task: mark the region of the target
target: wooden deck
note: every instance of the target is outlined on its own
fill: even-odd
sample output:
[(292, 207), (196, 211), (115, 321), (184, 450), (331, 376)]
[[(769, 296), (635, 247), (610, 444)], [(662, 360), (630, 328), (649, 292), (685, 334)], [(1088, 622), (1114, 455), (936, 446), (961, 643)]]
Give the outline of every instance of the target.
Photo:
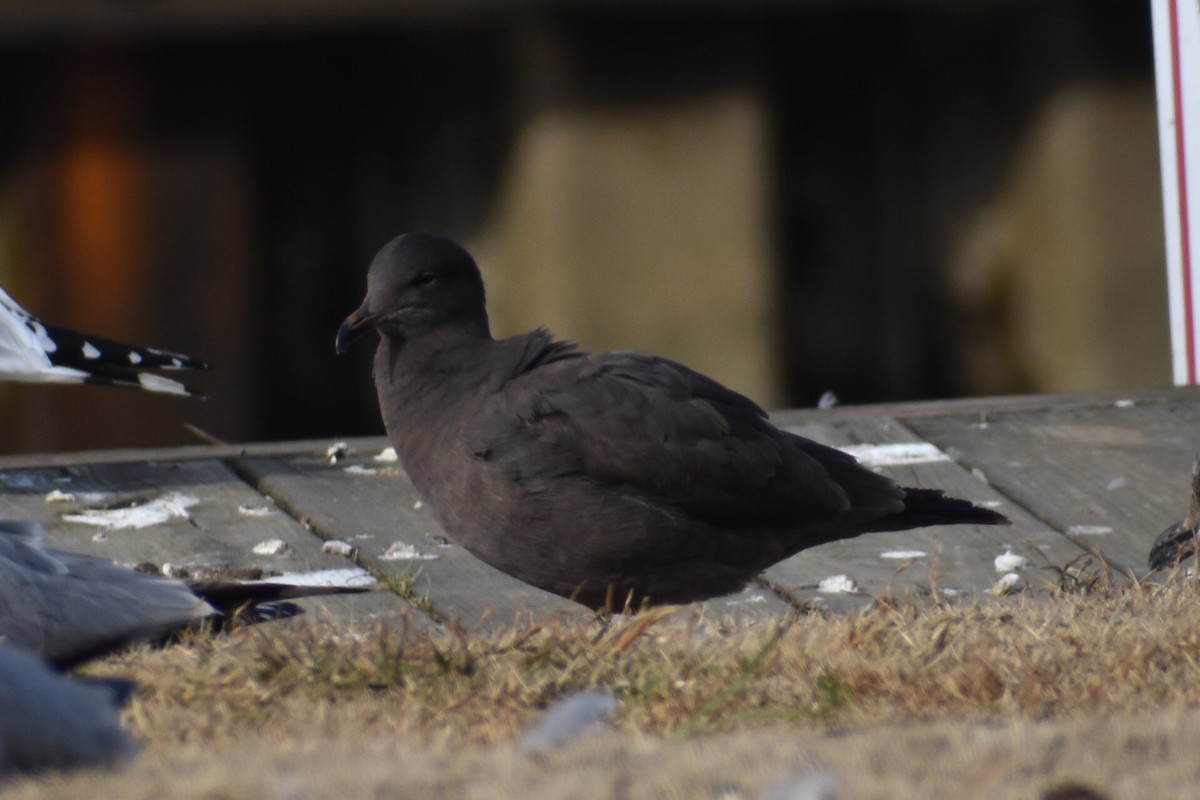
[[(1200, 445), (1200, 389), (1189, 388), (1052, 396), (1003, 398), (779, 412), (774, 420), (788, 429), (834, 446), (911, 444), (912, 463), (878, 467), (905, 485), (929, 486), (997, 508), (1013, 520), (1011, 527), (946, 527), (872, 535), (810, 549), (772, 568), (748, 591), (706, 603), (714, 614), (778, 615), (798, 600), (846, 609), (890, 588), (956, 596), (990, 592), (1005, 573), (1016, 573), (1018, 591), (1039, 592), (1056, 576), (1046, 563), (1062, 564), (1097, 547), (1114, 567), (1142, 575), (1153, 537), (1186, 512), (1192, 455)], [(528, 586), (484, 565), (445, 537), (397, 464), (377, 460), (384, 438), (348, 440), (349, 453), (332, 464), (326, 453), (334, 441), (317, 441), (0, 457), (0, 517), (42, 520), (51, 544), (131, 563), (169, 564), (192, 574), (287, 576), (337, 570), (332, 580), (370, 580), (358, 568), (391, 585), (406, 584), (418, 605), (388, 591), (321, 601), (336, 617), (362, 621), (403, 612), (431, 626), (452, 617), (469, 627), (509, 622), (519, 615), (583, 610), (574, 604)], [(147, 515), (159, 508), (162, 521), (140, 528), (101, 526), (132, 522), (131, 507)], [(858, 591), (848, 594), (821, 590), (822, 581), (843, 574)], [(901, 450), (873, 447), (859, 453), (894, 459)], [(344, 542), (354, 550), (348, 555), (322, 550), (328, 541)], [(998, 565), (996, 559), (1010, 552), (1024, 559)]]

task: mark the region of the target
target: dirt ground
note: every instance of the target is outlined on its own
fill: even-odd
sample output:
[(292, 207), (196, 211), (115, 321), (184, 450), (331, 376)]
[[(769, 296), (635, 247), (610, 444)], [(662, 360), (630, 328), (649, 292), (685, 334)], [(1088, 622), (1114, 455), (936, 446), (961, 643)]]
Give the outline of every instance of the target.
[(756, 798), (794, 776), (825, 768), (835, 776), (838, 798), (902, 800), (909, 798), (1035, 798), (1069, 785), (1084, 785), (1109, 798), (1192, 797), (1200, 783), (1200, 769), (1195, 756), (1200, 739), (1200, 713), (1189, 710), (1066, 721), (983, 724), (940, 720), (846, 731), (815, 732), (776, 726), (678, 741), (617, 731), (586, 739), (561, 750), (530, 756), (514, 741), (493, 746), (421, 745), (400, 740), (345, 743), (325, 738), (318, 732), (283, 745), (253, 738), (213, 747), (199, 742), (168, 752), (148, 752), (122, 772), (47, 778), (10, 787), (5, 798), (119, 797), (124, 798), (342, 798), (346, 797), (489, 798)]

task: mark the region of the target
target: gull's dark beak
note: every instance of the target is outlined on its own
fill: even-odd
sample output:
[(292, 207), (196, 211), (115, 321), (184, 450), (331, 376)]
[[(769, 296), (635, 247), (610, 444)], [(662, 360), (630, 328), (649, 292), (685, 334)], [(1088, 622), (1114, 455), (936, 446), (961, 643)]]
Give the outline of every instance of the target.
[(1160, 569), (1172, 566), (1180, 562), (1196, 552), (1197, 546), (1196, 532), (1184, 520), (1176, 523), (1162, 532), (1156, 539), (1151, 548), (1149, 559), (1149, 565), (1152, 570)]
[(374, 327), (377, 317), (371, 313), (365, 301), (364, 304), (348, 316), (339, 327), (335, 341), (335, 350), (337, 354), (343, 354), (368, 331)]

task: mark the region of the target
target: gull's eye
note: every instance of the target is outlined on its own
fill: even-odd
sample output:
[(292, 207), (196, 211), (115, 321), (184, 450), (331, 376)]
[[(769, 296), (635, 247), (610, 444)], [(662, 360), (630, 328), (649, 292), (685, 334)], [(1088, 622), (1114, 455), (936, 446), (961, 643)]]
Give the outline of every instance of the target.
[(412, 280), (412, 285), (417, 286), (425, 286), (434, 283), (437, 279), (437, 274), (427, 271), (419, 274)]

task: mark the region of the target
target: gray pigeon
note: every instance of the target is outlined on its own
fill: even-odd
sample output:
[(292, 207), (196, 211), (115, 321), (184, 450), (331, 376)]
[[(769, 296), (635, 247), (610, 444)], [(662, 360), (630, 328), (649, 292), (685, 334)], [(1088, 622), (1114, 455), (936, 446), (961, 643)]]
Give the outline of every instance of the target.
[(137, 741), (120, 726), (116, 711), (120, 696), (107, 686), (73, 681), (63, 676), (32, 654), (7, 645), (0, 645), (0, 779), (13, 774), (85, 767), (108, 767), (117, 765), (134, 755), (138, 749)]
[(244, 608), (310, 596), (365, 591), (359, 587), (298, 586), (266, 582), (245, 583), (221, 581), (187, 582), (127, 569), (102, 558), (43, 547), (41, 525), (31, 521), (0, 521), (0, 641), (36, 654), (58, 668), (66, 668), (140, 640), (158, 637), (202, 622), (227, 618)]
[(153, 370), (207, 369), (205, 362), (181, 354), (127, 344), (44, 323), (17, 304), (6, 292), (0, 289), (0, 380), (34, 383), (93, 383), (133, 387), (153, 392), (199, 397), (197, 392), (178, 381), (156, 374)]
[(407, 472), (448, 533), (481, 560), (528, 583), (595, 607), (686, 602), (737, 591), (764, 568), (808, 547), (869, 532), (951, 523), (995, 524), (1008, 522), (1002, 515), (931, 489), (908, 489), (859, 465), (850, 455), (775, 428), (757, 404), (677, 362), (636, 352), (584, 353), (540, 330), (500, 340), (491, 337), (480, 270), (465, 249), (438, 235), (418, 231), (393, 239), (377, 254), (368, 271), (366, 298), (337, 331), (336, 348), (341, 353), (369, 330), (379, 334), (373, 372), (383, 421)]
[(131, 736), (119, 727), (115, 709), (121, 697), (114, 687), (132, 688), (119, 681), (85, 683), (65, 678), (57, 672), (137, 641), (158, 637), (205, 621), (222, 620), (305, 596), (366, 591), (359, 587), (298, 586), (266, 582), (243, 583), (216, 581), (190, 583), (125, 568), (104, 559), (43, 546), (41, 525), (27, 521), (0, 521), (0, 777), (17, 772), (115, 765), (136, 753), (137, 745)]

